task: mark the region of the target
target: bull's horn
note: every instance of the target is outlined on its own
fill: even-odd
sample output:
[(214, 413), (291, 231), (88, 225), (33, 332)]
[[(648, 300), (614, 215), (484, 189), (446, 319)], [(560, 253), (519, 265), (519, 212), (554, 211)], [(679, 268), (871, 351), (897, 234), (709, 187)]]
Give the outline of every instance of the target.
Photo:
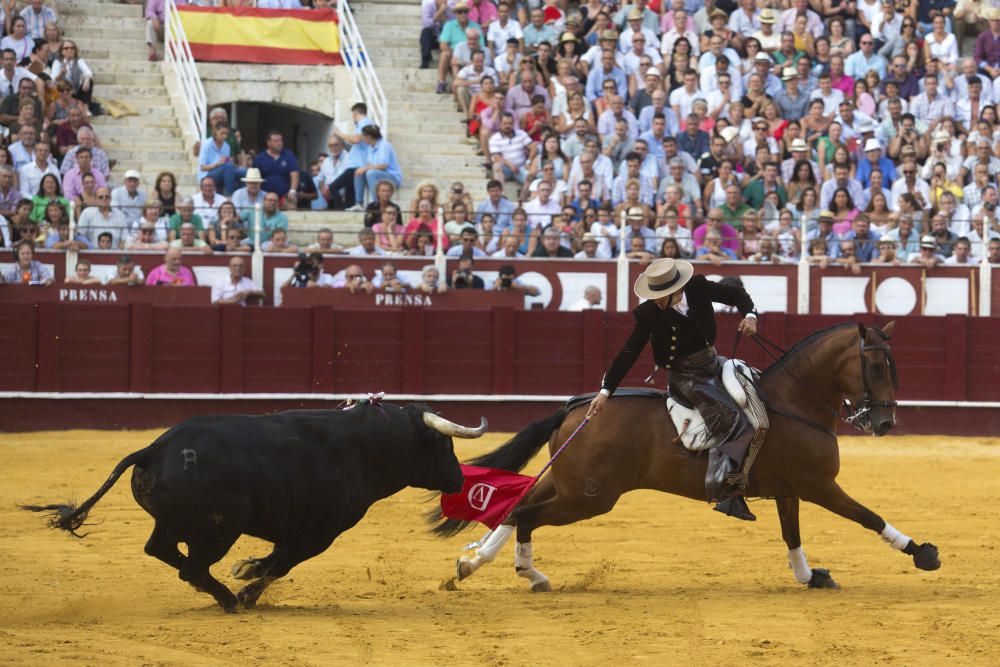
[(482, 416), (480, 426), (476, 428), (458, 425), (431, 412), (423, 412), (423, 420), (426, 425), (438, 432), (451, 437), (468, 438), (478, 438), (486, 431), (488, 426), (486, 418)]

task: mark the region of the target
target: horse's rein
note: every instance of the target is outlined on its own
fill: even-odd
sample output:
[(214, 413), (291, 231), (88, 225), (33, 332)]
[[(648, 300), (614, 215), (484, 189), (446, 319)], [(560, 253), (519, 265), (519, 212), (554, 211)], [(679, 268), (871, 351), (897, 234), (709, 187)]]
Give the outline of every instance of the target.
[[(806, 390), (812, 394), (816, 394), (815, 390), (811, 387), (786, 365), (781, 358), (776, 356), (764, 343), (785, 355), (787, 351), (761, 334), (757, 333), (750, 337), (772, 360), (775, 364), (789, 374)], [(778, 408), (768, 401), (758, 386), (758, 391), (768, 410), (836, 438), (836, 431), (815, 421)], [(845, 418), (828, 406), (824, 406), (836, 420), (845, 422), (859, 429), (855, 422), (860, 416), (864, 409), (858, 413)], [(740, 336), (738, 332), (734, 346), (734, 355)], [(842, 406), (850, 409), (850, 404), (844, 399)]]

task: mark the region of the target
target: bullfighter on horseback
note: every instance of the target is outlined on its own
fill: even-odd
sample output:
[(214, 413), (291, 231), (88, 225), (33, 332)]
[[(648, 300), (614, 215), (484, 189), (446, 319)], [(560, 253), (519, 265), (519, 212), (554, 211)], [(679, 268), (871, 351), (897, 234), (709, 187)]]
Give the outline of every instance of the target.
[(756, 334), (757, 317), (752, 299), (742, 287), (724, 285), (694, 274), (694, 266), (688, 262), (671, 259), (661, 259), (651, 263), (634, 284), (634, 293), (645, 301), (633, 310), (634, 327), (626, 342), (604, 375), (600, 391), (591, 402), (588, 417), (599, 413), (649, 341), (657, 369), (664, 368), (669, 371), (669, 389), (674, 398), (685, 399), (703, 416), (707, 428), (717, 444), (709, 450), (709, 464), (705, 482), (707, 500), (717, 501), (716, 510), (743, 520), (755, 520), (739, 489), (727, 484), (727, 477), (739, 468), (754, 434), (753, 426), (725, 389), (720, 378), (722, 362), (714, 346), (717, 333), (713, 301), (735, 307), (743, 318), (737, 327), (740, 333), (750, 335)]

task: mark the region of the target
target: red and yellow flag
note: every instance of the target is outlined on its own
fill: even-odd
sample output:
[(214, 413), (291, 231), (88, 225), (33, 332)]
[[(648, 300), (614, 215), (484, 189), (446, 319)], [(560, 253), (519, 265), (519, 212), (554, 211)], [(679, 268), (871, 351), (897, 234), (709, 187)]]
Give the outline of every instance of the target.
[(330, 65), (343, 65), (340, 50), (337, 16), (333, 9), (313, 10), (282, 10), (232, 7), (220, 8), (185, 5), (177, 8), (195, 60), (269, 64)]

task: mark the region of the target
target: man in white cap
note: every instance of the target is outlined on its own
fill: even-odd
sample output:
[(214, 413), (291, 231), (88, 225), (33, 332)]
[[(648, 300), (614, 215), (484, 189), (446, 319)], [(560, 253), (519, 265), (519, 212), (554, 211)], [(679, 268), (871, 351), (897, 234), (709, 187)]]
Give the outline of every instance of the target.
[(129, 229), (132, 229), (142, 216), (142, 208), (147, 199), (147, 193), (140, 189), (141, 173), (134, 169), (130, 169), (125, 172), (122, 185), (112, 190), (111, 197), (111, 209), (120, 211), (125, 217), (129, 225)]
[(253, 210), (255, 204), (264, 202), (264, 193), (261, 186), (264, 181), (258, 168), (248, 168), (246, 174), (241, 180), (245, 185), (237, 190), (233, 193), (231, 200), (237, 210), (238, 215), (242, 216), (245, 212)]
[(649, 342), (655, 362), (654, 373), (661, 368), (668, 368), (670, 392), (683, 396), (699, 411), (717, 444), (710, 449), (706, 485), (707, 499), (719, 501), (716, 510), (740, 519), (755, 520), (741, 495), (733, 495), (734, 488), (727, 488), (726, 477), (739, 469), (754, 432), (753, 428), (718, 380), (722, 364), (714, 347), (717, 331), (713, 302), (735, 307), (743, 318), (738, 327), (740, 333), (752, 335), (756, 334), (756, 314), (752, 299), (743, 287), (722, 284), (694, 275), (694, 265), (682, 260), (660, 259), (651, 263), (635, 282), (634, 291), (639, 298), (647, 300), (633, 310), (634, 327), (625, 344), (605, 373), (600, 391), (593, 399), (587, 416), (597, 416)]
[(794, 66), (787, 66), (783, 69), (782, 78), (784, 89), (777, 94), (774, 98), (782, 117), (789, 120), (799, 120), (805, 116), (809, 100), (808, 96), (799, 91), (798, 85), (799, 81), (799, 72)]
[(791, 143), (790, 147), (791, 157), (782, 161), (780, 170), (782, 179), (785, 183), (791, 182), (793, 177), (795, 166), (799, 161), (805, 161), (809, 162), (812, 168), (814, 176), (819, 183), (822, 180), (817, 163), (810, 159), (809, 147), (803, 138), (796, 138)]
[(881, 142), (874, 138), (868, 138), (863, 145), (864, 158), (859, 159), (856, 171), (856, 178), (860, 181), (864, 188), (870, 187), (870, 179), (873, 169), (879, 169), (883, 176), (883, 183), (890, 184), (897, 178), (894, 162), (883, 155)]

